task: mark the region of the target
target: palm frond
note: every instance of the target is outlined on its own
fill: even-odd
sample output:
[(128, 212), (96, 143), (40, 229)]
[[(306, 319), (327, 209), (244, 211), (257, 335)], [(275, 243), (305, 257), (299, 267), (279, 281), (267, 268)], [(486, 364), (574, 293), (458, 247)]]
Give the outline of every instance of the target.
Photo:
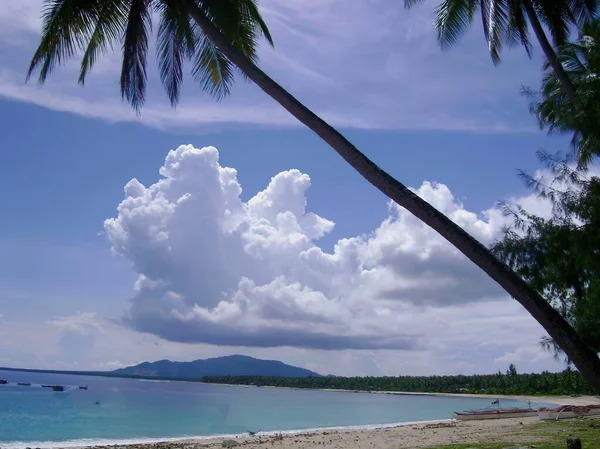
[(542, 23), (546, 25), (551, 34), (554, 45), (558, 47), (565, 44), (568, 40), (570, 33), (570, 26), (576, 22), (569, 4), (571, 0), (532, 0), (538, 17)]
[(91, 35), (82, 59), (80, 70), (79, 83), (83, 85), (87, 74), (91, 69), (100, 55), (106, 53), (108, 49), (112, 50), (114, 42), (122, 37), (125, 30), (127, 17), (128, 5), (128, 0), (103, 0), (100, 4), (96, 14), (94, 30)]
[(407, 9), (409, 9), (419, 3), (421, 3), (425, 0), (404, 0), (404, 7)]
[(476, 9), (477, 0), (444, 0), (435, 10), (434, 25), (438, 35), (438, 42), (442, 48), (447, 48), (455, 44), (462, 35), (467, 29), (471, 23)]
[[(257, 50), (260, 36), (264, 36), (268, 42), (272, 44), (272, 38), (268, 29), (260, 15), (255, 0), (205, 0), (198, 4), (187, 0), (188, 7), (198, 8), (203, 15), (215, 25), (234, 47), (255, 63), (258, 62)], [(199, 27), (195, 26), (196, 40), (196, 56), (193, 71), (194, 76), (204, 89), (220, 100), (229, 93), (234, 80), (234, 66), (216, 46), (206, 38)], [(239, 72), (245, 79), (245, 73)]]
[(151, 30), (151, 13), (149, 0), (130, 0), (130, 7), (128, 15), (128, 21), (124, 36), (123, 51), (123, 59), (120, 83), (122, 97), (128, 101), (136, 111), (140, 110), (144, 103), (147, 74), (146, 70), (147, 60), (148, 43), (149, 39), (148, 35)]
[(527, 22), (521, 0), (507, 0), (508, 16), (508, 21), (506, 33), (508, 42), (510, 46), (520, 43), (524, 48), (529, 58), (532, 58), (532, 47), (529, 39), (528, 22)]
[(43, 83), (56, 66), (62, 64), (75, 55), (78, 51), (83, 49), (93, 32), (98, 11), (102, 5), (102, 0), (45, 0), (42, 14), (43, 22), (41, 41), (30, 63), (27, 76), (27, 81), (39, 68), (39, 82)]
[(569, 0), (569, 7), (572, 12), (575, 21), (578, 27), (582, 27), (583, 25), (592, 21), (598, 18), (599, 14), (600, 2), (597, 0)]
[(500, 63), (500, 54), (502, 49), (503, 39), (507, 34), (509, 22), (506, 2), (499, 0), (480, 0), (480, 9), (481, 11), (484, 35), (488, 44), (488, 48), (494, 64)]
[(181, 85), (183, 81), (183, 64), (185, 59), (191, 59), (195, 53), (196, 41), (194, 30), (190, 22), (189, 14), (183, 3), (179, 0), (162, 0), (157, 7), (160, 17), (160, 21), (157, 36), (157, 55), (161, 81), (166, 91), (172, 106), (176, 105), (179, 100)]
[(214, 43), (204, 36), (197, 40), (197, 52), (192, 72), (197, 82), (201, 85), (202, 89), (209, 93), (219, 101), (229, 94), (234, 80), (234, 76), (233, 65), (217, 47)]
[(242, 10), (242, 15), (252, 24), (254, 24), (255, 32), (260, 36), (264, 37), (271, 46), (275, 46), (274, 45), (273, 39), (267, 26), (259, 11), (255, 0), (238, 0), (240, 9)]

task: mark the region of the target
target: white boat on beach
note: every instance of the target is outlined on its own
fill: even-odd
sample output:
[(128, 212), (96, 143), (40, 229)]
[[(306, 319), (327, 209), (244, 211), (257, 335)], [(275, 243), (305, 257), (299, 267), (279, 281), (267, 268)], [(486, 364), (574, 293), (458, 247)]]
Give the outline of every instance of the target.
[(515, 418), (538, 416), (538, 411), (534, 409), (529, 409), (513, 408), (515, 409), (481, 410), (471, 410), (460, 412), (454, 412), (454, 418), (458, 420), (477, 420), (492, 419)]
[(460, 412), (454, 412), (454, 419), (461, 420), (476, 420), (495, 419), (514, 418), (518, 418), (538, 416), (538, 411), (530, 407), (528, 408), (500, 408), (499, 399), (491, 403), (497, 406), (494, 408), (490, 407), (485, 409), (473, 410), (468, 410)]
[(600, 404), (595, 405), (581, 406), (566, 405), (553, 408), (541, 408), (537, 411), (540, 420), (549, 421), (549, 420), (570, 419), (584, 417), (600, 417)]

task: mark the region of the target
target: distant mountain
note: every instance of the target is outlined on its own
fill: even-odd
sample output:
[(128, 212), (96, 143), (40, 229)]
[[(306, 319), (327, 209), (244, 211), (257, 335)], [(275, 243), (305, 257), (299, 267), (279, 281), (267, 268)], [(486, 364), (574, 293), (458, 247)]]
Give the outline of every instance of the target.
[(233, 355), (189, 362), (175, 362), (167, 360), (162, 360), (154, 362), (145, 362), (141, 364), (112, 371), (112, 375), (168, 378), (175, 379), (198, 379), (205, 376), (264, 376), (287, 377), (321, 377), (321, 375), (306, 369), (285, 364), (279, 361), (271, 360), (263, 360), (241, 355)]

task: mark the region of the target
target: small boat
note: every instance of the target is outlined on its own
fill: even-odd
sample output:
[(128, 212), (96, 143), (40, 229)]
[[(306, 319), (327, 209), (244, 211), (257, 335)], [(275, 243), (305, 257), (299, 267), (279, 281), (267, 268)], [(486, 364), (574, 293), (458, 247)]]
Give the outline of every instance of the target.
[(42, 388), (53, 388), (53, 386), (51, 385), (46, 385), (42, 384), (42, 386), (41, 384)]
[(18, 382), (17, 385), (22, 386), (31, 386), (31, 384), (26, 382)]
[(62, 392), (66, 389), (62, 386), (58, 385), (54, 385), (53, 387), (52, 385), (52, 390), (56, 392)]
[(8, 381), (4, 379), (0, 379), (0, 385), (7, 385), (8, 383)]
[(88, 386), (79, 386), (78, 389), (83, 390), (88, 390)]
[(458, 420), (473, 420), (496, 419), (509, 418), (532, 417), (538, 415), (538, 411), (534, 409), (518, 408), (514, 408), (510, 409), (504, 409), (474, 410), (470, 410), (462, 412), (454, 412), (454, 418)]
[(554, 408), (539, 408), (538, 413), (539, 419), (544, 421), (566, 419), (589, 417), (600, 417), (600, 404), (596, 404), (596, 405), (580, 406), (565, 405)]
[(538, 415), (538, 411), (529, 405), (529, 408), (500, 408), (499, 400), (491, 402), (498, 407), (494, 408), (489, 407), (485, 409), (473, 410), (469, 410), (461, 412), (454, 412), (454, 418), (458, 420), (477, 420), (494, 419), (513, 418), (532, 417)]

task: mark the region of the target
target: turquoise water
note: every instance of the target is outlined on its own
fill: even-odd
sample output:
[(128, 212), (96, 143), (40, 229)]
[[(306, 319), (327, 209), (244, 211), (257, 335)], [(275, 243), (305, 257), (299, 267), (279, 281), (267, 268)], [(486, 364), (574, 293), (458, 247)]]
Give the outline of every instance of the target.
[[(196, 436), (241, 434), (248, 430), (263, 431), (310, 429), (326, 427), (367, 425), (449, 419), (453, 411), (488, 407), (492, 399), (373, 394), (223, 386), (195, 383), (144, 381), (140, 380), (39, 374), (0, 371), (0, 378), (13, 382), (30, 382), (33, 386), (0, 385), (0, 447), (5, 449), (29, 446), (34, 447), (46, 447), (83, 444), (143, 441)], [(54, 392), (39, 384), (58, 384), (73, 387), (64, 392)], [(523, 402), (504, 400), (502, 406), (525, 406)], [(88, 385), (88, 390), (78, 390), (77, 385)]]

